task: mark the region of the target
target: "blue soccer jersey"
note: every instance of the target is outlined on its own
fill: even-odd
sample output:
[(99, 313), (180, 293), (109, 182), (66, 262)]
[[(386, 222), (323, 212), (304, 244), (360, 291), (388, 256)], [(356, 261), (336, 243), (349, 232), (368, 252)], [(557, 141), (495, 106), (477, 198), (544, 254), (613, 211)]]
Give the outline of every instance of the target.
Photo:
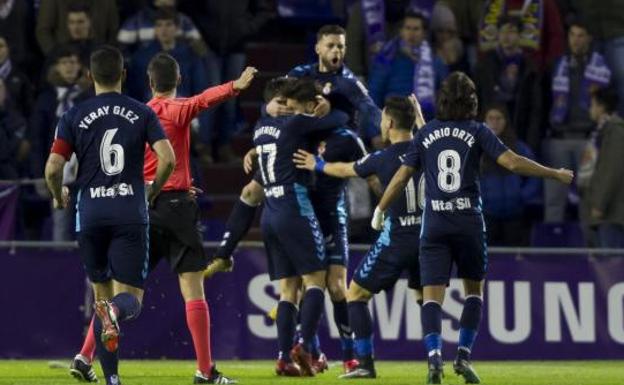
[[(376, 152), (361, 159), (355, 164), (354, 169), (358, 176), (365, 178), (372, 175), (376, 175), (385, 189), (402, 163), (412, 144), (408, 141), (396, 143), (385, 149)], [(405, 193), (403, 197), (396, 200), (388, 209), (388, 216), (394, 225), (393, 228), (409, 227), (420, 225), (420, 219), (422, 212), (422, 199), (418, 199), (423, 196), (423, 181), (421, 177), (421, 173), (417, 172), (412, 176), (405, 189)]]
[(365, 137), (370, 138), (380, 135), (379, 126), (381, 119), (381, 111), (369, 95), (368, 91), (365, 87), (349, 69), (345, 66), (334, 72), (319, 72), (317, 63), (297, 66), (287, 74), (291, 77), (309, 77), (315, 79), (322, 87), (323, 93), (331, 103), (333, 108), (339, 109), (350, 115), (349, 126)]
[(481, 203), (479, 181), (480, 160), (483, 152), (495, 160), (508, 149), (485, 124), (474, 121), (446, 121), (432, 120), (419, 130), (414, 138), (409, 152), (404, 162), (405, 165), (422, 169), (424, 173), (426, 182), (426, 213), (475, 214), (481, 214)]
[(96, 96), (71, 109), (60, 118), (57, 128), (56, 137), (68, 143), (73, 149), (77, 157), (79, 166), (76, 184), (78, 189), (76, 223), (76, 231), (97, 226), (140, 224), (148, 224), (148, 215), (143, 174), (145, 143), (151, 144), (166, 138), (158, 118), (150, 108), (135, 100), (117, 93), (105, 93)]
[(335, 110), (323, 118), (317, 118), (306, 115), (285, 116), (274, 118), (269, 116), (263, 117), (255, 125), (253, 141), (258, 155), (258, 162), (266, 195), (269, 200), (273, 197), (279, 198), (289, 191), (295, 183), (305, 185), (309, 184), (309, 173), (296, 168), (292, 160), (293, 153), (302, 148), (311, 150), (310, 135), (320, 131), (333, 129), (346, 123), (348, 116), (342, 112)]

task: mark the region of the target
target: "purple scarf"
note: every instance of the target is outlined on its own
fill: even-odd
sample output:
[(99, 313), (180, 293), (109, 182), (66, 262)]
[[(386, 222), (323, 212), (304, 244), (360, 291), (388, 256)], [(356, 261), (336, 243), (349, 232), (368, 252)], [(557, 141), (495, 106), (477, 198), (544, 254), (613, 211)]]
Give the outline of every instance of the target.
[(406, 48), (410, 50), (413, 57), (417, 58), (414, 62), (413, 91), (417, 97), (424, 111), (434, 111), (435, 101), (435, 76), (433, 64), (433, 53), (430, 45), (425, 39), (418, 47), (406, 47), (405, 43), (398, 37), (396, 37), (385, 44), (377, 58), (380, 63), (386, 65), (390, 64), (400, 50)]
[[(543, 0), (524, 0), (520, 17), (522, 24), (520, 34), (520, 46), (524, 48), (534, 49), (538, 49), (540, 45), (543, 20)], [(482, 51), (487, 51), (495, 48), (498, 43), (498, 34), (499, 30), (498, 25), (499, 19), (508, 13), (507, 6), (507, 0), (487, 0), (484, 6), (483, 17), (480, 24), (479, 33), (479, 46)]]
[[(557, 63), (555, 69), (552, 82), (553, 106), (551, 111), (550, 118), (552, 124), (560, 124), (564, 121), (569, 109), (569, 98), (570, 82), (569, 75), (570, 55), (565, 55)], [(598, 52), (593, 52), (585, 68), (584, 75), (581, 87), (580, 104), (580, 108), (589, 109), (590, 91), (592, 86), (604, 87), (608, 85), (611, 77), (611, 71), (607, 66), (603, 57)]]

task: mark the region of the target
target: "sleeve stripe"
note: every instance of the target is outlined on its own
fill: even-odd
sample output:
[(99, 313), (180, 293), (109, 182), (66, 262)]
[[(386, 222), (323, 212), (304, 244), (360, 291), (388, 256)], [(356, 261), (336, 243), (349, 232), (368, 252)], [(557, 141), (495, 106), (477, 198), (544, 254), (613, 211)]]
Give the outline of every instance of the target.
[(64, 157), (66, 161), (69, 161), (73, 152), (73, 148), (72, 147), (69, 143), (64, 140), (60, 138), (56, 138), (52, 144), (51, 153), (54, 153), (60, 155)]

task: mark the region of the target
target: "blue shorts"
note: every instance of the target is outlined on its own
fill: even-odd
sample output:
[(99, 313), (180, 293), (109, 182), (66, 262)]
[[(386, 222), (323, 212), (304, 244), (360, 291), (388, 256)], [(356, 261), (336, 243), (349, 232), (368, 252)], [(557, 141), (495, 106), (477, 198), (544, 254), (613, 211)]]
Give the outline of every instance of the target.
[(312, 199), (313, 206), (322, 230), (325, 240), (325, 244), (327, 259), (327, 265), (338, 265), (347, 267), (349, 259), (348, 230), (348, 212), (344, 190), (338, 199), (322, 200), (322, 194), (315, 195), (321, 195), (321, 199)]
[(401, 228), (386, 221), (384, 228), (377, 241), (362, 260), (354, 273), (352, 280), (368, 291), (375, 294), (393, 287), (404, 272), (407, 272), (408, 287), (414, 289), (420, 289), (419, 246), (419, 239), (420, 227), (408, 228)]
[(326, 269), (326, 261), (323, 234), (306, 193), (302, 186), (296, 197), (292, 192), (278, 198), (268, 198), (265, 202), (265, 206), (262, 214), (261, 223), (263, 238), (268, 258), (268, 268), (271, 281), (289, 277), (300, 276)]
[(101, 226), (89, 228), (84, 228), (79, 232), (77, 237), (81, 256), (89, 279), (95, 283), (103, 283), (112, 280), (138, 288), (142, 288), (148, 273), (149, 255), (149, 243), (148, 226), (143, 224), (132, 224), (130, 225), (121, 225)]
[(422, 286), (439, 285), (445, 285), (449, 284), (453, 264), (457, 265), (457, 278), (468, 279), (476, 281), (484, 280), (488, 264), (485, 226), (481, 216), (456, 217), (453, 221), (438, 221), (434, 218), (425, 218), (426, 226), (421, 237), (420, 261)]

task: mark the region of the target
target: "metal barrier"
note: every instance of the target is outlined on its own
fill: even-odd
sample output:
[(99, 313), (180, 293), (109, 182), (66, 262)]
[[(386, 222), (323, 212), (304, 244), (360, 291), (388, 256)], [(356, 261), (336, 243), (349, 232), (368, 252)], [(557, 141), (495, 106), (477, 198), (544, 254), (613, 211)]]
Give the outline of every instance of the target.
[[(489, 247), (487, 252), (493, 255), (499, 254), (534, 255), (554, 256), (557, 255), (580, 255), (601, 256), (624, 255), (624, 249), (577, 248), (547, 248), (543, 247), (539, 248), (529, 247)], [(77, 242), (33, 241), (25, 241), (15, 240), (13, 241), (0, 241), (0, 248), (15, 250), (19, 248), (36, 249), (48, 248), (51, 249), (74, 249), (78, 247)], [(264, 248), (263, 242), (259, 241), (244, 241), (239, 244), (239, 248)], [(366, 251), (372, 246), (367, 244), (350, 244), (350, 251)], [(204, 242), (203, 247), (213, 249), (218, 247), (220, 242)]]

